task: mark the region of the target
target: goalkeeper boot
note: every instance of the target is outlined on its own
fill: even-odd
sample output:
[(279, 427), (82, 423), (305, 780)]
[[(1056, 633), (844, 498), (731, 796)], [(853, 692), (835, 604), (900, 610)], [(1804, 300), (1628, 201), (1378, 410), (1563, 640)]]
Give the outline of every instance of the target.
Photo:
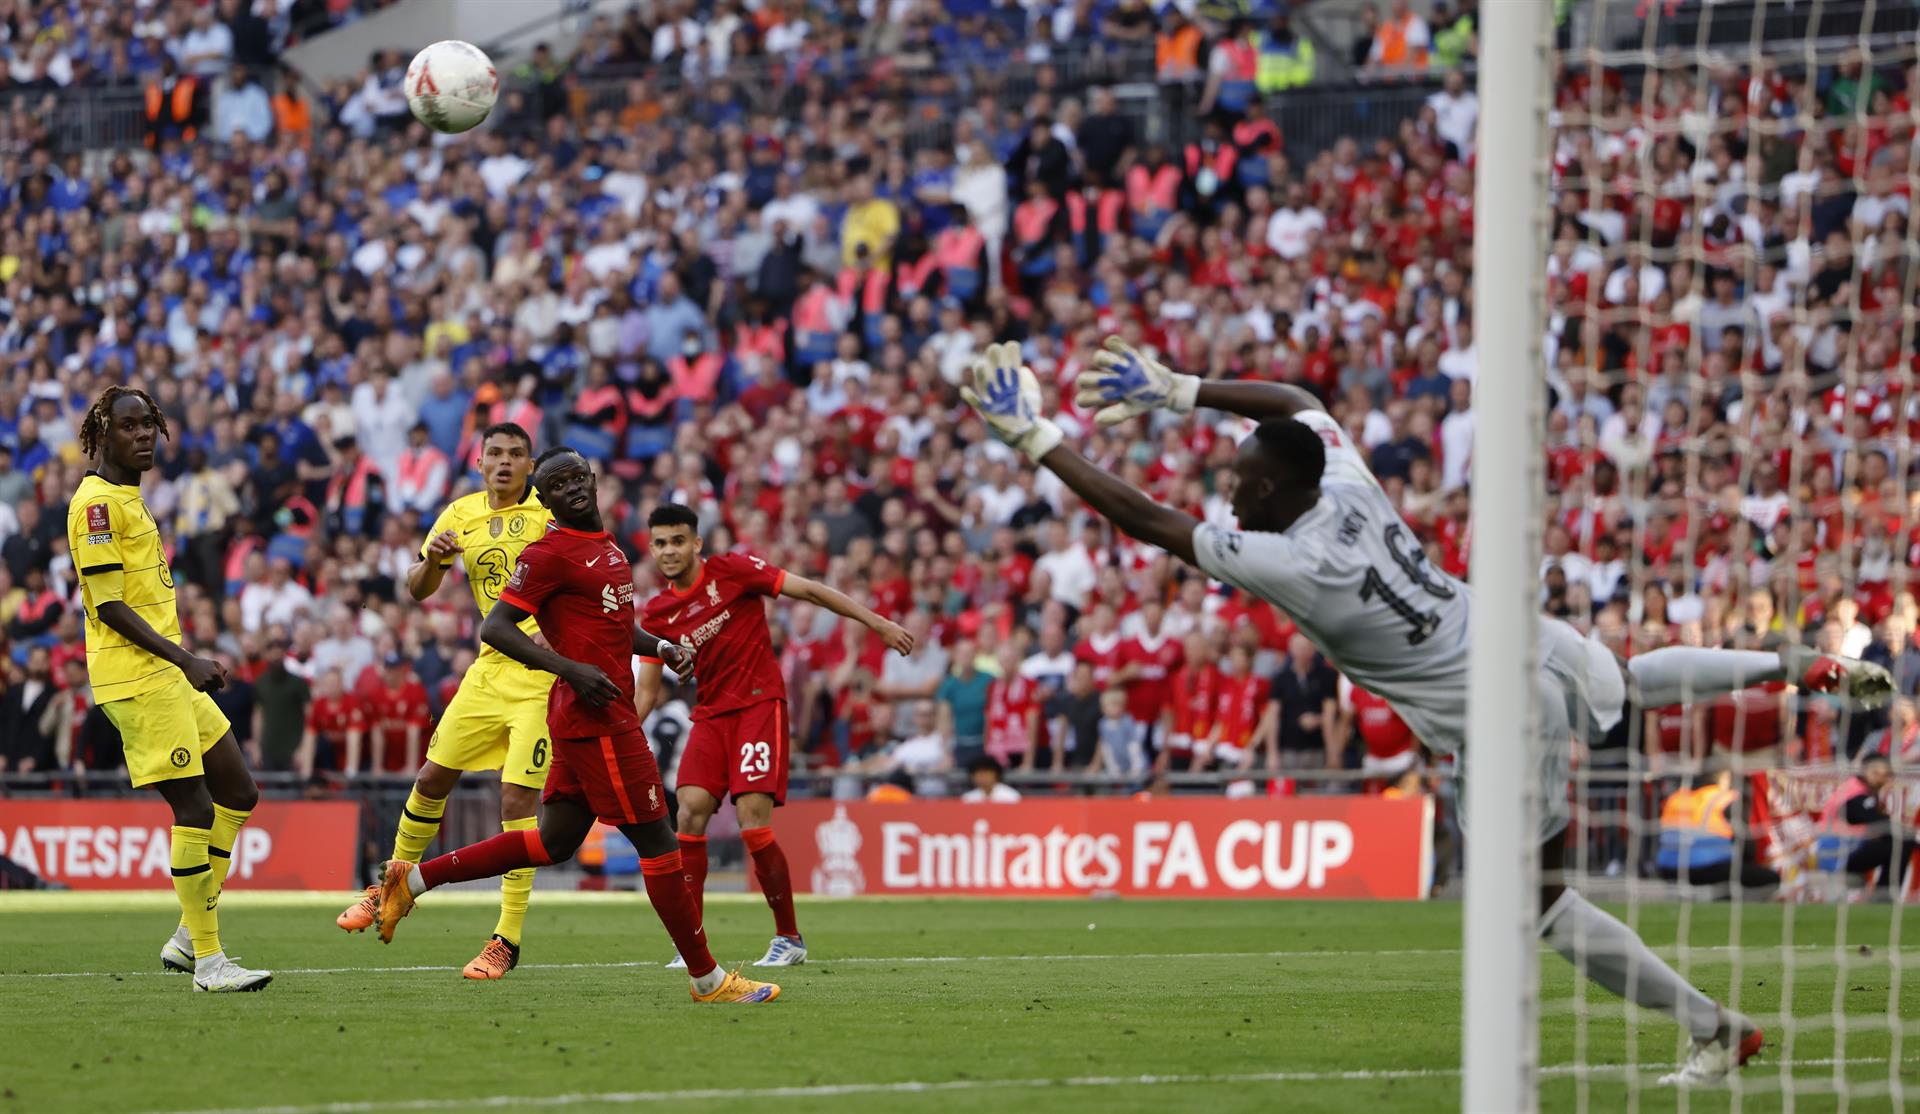
[(468, 979), (500, 979), (517, 965), (520, 954), (520, 947), (495, 933), (476, 957), (463, 969), (462, 976)]
[(160, 956), (163, 970), (170, 973), (193, 973), (195, 969), (195, 960), (191, 938), (186, 927), (182, 924), (163, 946)]
[(377, 911), (378, 886), (369, 886), (358, 901), (341, 913), (336, 919), (336, 924), (342, 929), (350, 933), (363, 932), (374, 924)]
[(754, 963), (754, 967), (774, 967), (797, 966), (805, 963), (809, 955), (802, 938), (777, 935), (771, 941), (768, 951), (762, 959)]
[(1756, 1055), (1764, 1045), (1764, 1033), (1752, 1020), (1723, 1008), (1721, 1025), (1711, 1040), (1695, 1042), (1686, 1060), (1679, 1069), (1660, 1078), (1660, 1084), (1685, 1088), (1717, 1084)]
[(780, 987), (776, 984), (759, 982), (743, 977), (737, 972), (729, 972), (714, 990), (703, 995), (696, 989), (689, 991), (694, 1001), (704, 1003), (759, 1003), (772, 1001), (780, 995)]
[(1837, 655), (1826, 654), (1798, 645), (1786, 645), (1779, 652), (1788, 676), (1810, 691), (1844, 694), (1863, 708), (1876, 708), (1886, 703), (1894, 693), (1895, 683), (1889, 671), (1877, 664)]
[(410, 913), (415, 903), (408, 881), (410, 872), (416, 868), (415, 864), (402, 860), (390, 860), (384, 865), (381, 880), (377, 888), (374, 924), (383, 943), (390, 943), (399, 921)]

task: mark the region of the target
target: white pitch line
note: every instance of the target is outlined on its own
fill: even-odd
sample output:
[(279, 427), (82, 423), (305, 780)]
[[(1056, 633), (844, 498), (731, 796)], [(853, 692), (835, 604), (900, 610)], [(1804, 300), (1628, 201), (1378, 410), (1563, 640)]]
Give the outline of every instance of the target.
[[(338, 1102), (318, 1104), (198, 1109), (170, 1114), (366, 1114), (377, 1111), (421, 1111), (572, 1106), (584, 1104), (628, 1105), (688, 1101), (830, 1097), (884, 1094), (918, 1094), (995, 1089), (1085, 1088), (1201, 1084), (1372, 1082), (1432, 1078), (1458, 1078), (1459, 1068), (1321, 1071), (1285, 1071), (1212, 1075), (1192, 1074), (985, 1079), (851, 1083), (757, 1088), (714, 1088), (667, 1091), (644, 1091), (417, 1099), (388, 1102)], [(1541, 1067), (1541, 1074), (1552, 1077), (1645, 1074), (1665, 1070), (1666, 1065), (1562, 1064)], [(1765, 1067), (1794, 1069), (1886, 1063), (1885, 1057), (1767, 1061)]]
[[(1355, 950), (1351, 949), (1157, 953), (1090, 953), (947, 956), (923, 956), (818, 958), (810, 961), (811, 966), (850, 965), (914, 965), (1031, 962), (1061, 963), (1068, 962), (1185, 961), (1228, 959), (1333, 959), (1459, 956), (1459, 948)], [(363, 965), (350, 967), (274, 968), (275, 975), (387, 974), (460, 971), (456, 965)], [(165, 976), (171, 972), (147, 969), (132, 971), (89, 971), (0, 973), (0, 981), (9, 978), (57, 979)], [(1744, 963), (1777, 957), (1783, 948), (1737, 948), (1726, 944), (1691, 949), (1695, 961), (1726, 962), (1739, 950)], [(662, 967), (652, 961), (598, 961), (566, 963), (529, 963), (518, 965), (517, 970), (606, 970)], [(1798, 945), (1789, 950), (1811, 954), (1793, 961), (1798, 968), (1834, 965), (1833, 945)], [(1868, 956), (1844, 955), (1845, 962), (1862, 967), (1889, 954), (1881, 949)], [(1920, 956), (1920, 948), (1901, 949), (1901, 954)], [(1654, 948), (1659, 954), (1676, 954), (1676, 948)], [(1541, 955), (1555, 954), (1542, 947)]]

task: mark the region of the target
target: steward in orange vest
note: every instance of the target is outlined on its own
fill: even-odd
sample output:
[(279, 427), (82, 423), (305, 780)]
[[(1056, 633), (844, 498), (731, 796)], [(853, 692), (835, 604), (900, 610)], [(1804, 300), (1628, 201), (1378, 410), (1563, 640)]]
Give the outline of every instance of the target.
[(200, 82), (192, 75), (179, 73), (172, 57), (163, 57), (161, 73), (148, 82), (145, 92), (146, 147), (157, 150), (160, 139), (177, 137), (191, 142), (207, 119), (206, 97)]

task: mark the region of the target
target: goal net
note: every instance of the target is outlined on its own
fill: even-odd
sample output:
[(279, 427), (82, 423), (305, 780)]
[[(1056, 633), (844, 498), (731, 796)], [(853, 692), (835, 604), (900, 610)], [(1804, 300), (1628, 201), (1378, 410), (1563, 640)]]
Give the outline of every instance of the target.
[[(1900, 1109), (1910, 1089), (1920, 997), (1902, 971), (1915, 809), (1920, 803), (1920, 725), (1914, 710), (1920, 510), (1913, 497), (1920, 409), (1915, 322), (1920, 256), (1911, 225), (1920, 113), (1920, 12), (1906, 0), (1595, 0), (1591, 4), (1481, 4), (1475, 294), (1482, 378), (1475, 392), (1476, 695), (1465, 798), (1468, 840), (1466, 1107), (1568, 1109)], [(1655, 1081), (1687, 1054), (1688, 1036), (1670, 1017), (1627, 1004), (1537, 945), (1529, 818), (1549, 806), (1529, 772), (1541, 759), (1528, 731), (1535, 623), (1528, 609), (1559, 617), (1626, 658), (1668, 645), (1770, 650), (1786, 642), (1879, 662), (1895, 672), (1901, 696), (1875, 711), (1785, 680), (1629, 713), (1602, 743), (1575, 746), (1566, 881), (1625, 922), (1691, 983), (1766, 1030), (1765, 1050), (1719, 1095), (1675, 1097)]]

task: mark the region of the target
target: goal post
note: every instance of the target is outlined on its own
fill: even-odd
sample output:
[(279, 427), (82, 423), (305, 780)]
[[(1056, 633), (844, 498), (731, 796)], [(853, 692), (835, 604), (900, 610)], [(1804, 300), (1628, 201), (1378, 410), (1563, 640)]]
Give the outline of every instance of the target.
[(1473, 621), (1469, 684), (1468, 744), (1463, 758), (1466, 843), (1464, 942), (1463, 1110), (1530, 1112), (1537, 1107), (1537, 851), (1534, 707), (1541, 507), (1544, 370), (1541, 360), (1546, 234), (1548, 96), (1551, 3), (1483, 4), (1479, 48), (1473, 301), (1480, 370), (1474, 393), (1475, 430), (1471, 477)]

